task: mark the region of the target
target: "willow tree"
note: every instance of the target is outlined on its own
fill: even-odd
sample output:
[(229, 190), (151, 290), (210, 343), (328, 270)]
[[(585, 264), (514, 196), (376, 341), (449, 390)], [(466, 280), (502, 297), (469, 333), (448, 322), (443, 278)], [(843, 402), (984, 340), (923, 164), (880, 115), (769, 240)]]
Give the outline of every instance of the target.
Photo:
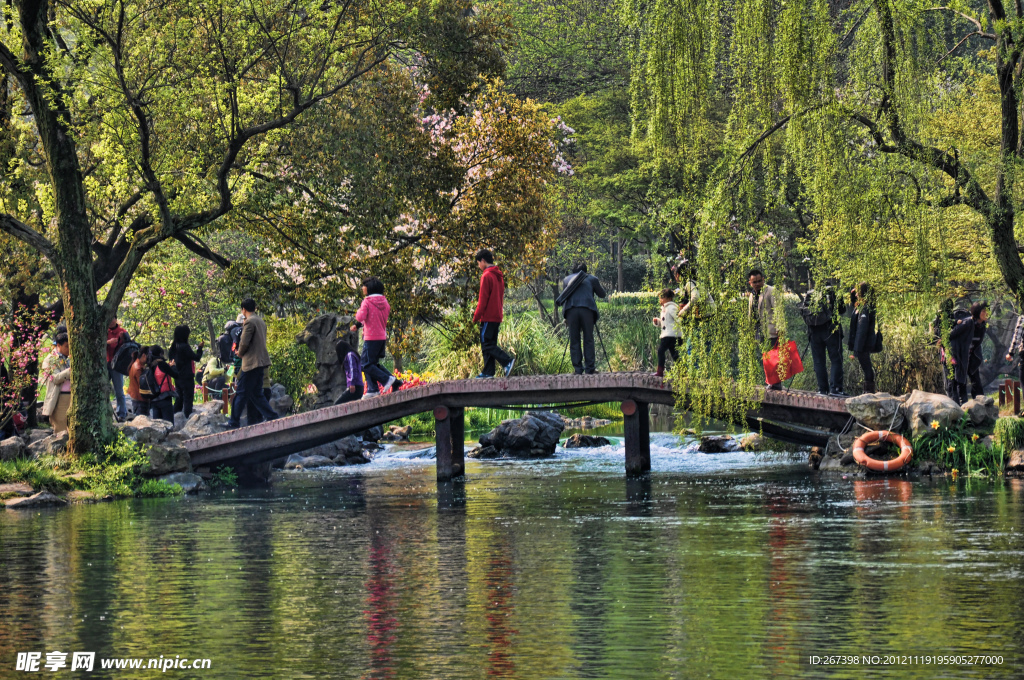
[[(908, 287), (927, 290), (957, 276), (956, 264), (924, 252), (941, 246), (944, 224), (964, 220), (965, 210), (984, 226), (985, 240), (972, 257), (993, 257), (1003, 284), (1020, 301), (1024, 301), (1024, 268), (1014, 231), (1019, 205), (1018, 173), (1024, 153), (1024, 135), (1021, 130), (1022, 32), (1021, 3), (965, 1), (942, 5), (924, 0), (874, 0), (846, 5), (827, 0), (755, 0), (748, 2), (716, 0), (628, 2), (622, 15), (634, 30), (634, 136), (665, 148), (683, 148), (717, 130), (709, 123), (716, 109), (729, 112), (723, 138), (726, 160), (712, 180), (716, 189), (702, 216), (704, 228), (717, 232), (741, 264), (750, 264), (750, 251), (730, 247), (764, 237), (757, 227), (759, 213), (788, 202), (798, 204), (810, 224), (846, 234), (852, 246), (844, 251), (880, 265), (876, 276), (893, 273), (880, 256), (887, 255), (878, 236), (895, 227), (923, 260), (942, 261)], [(984, 149), (972, 148), (934, 122), (949, 99), (972, 84), (966, 81), (978, 69), (992, 69), (998, 88), (997, 135)], [(742, 233), (746, 238), (723, 238), (727, 232)]]
[(338, 4), (298, 0), (259, 0), (255, 2), (112, 0), (14, 0), (4, 5), (0, 34), (0, 67), (12, 92), (9, 101), (17, 121), (15, 174), (33, 186), (40, 211), (12, 198), (6, 183), (0, 194), (0, 228), (48, 258), (59, 281), (71, 346), (72, 383), (69, 425), (72, 451), (98, 450), (113, 433), (104, 355), (105, 331), (142, 259), (161, 241), (176, 239), (201, 256), (218, 259), (202, 242), (203, 233), (218, 226), (247, 195), (249, 172), (265, 162), (296, 121), (314, 107), (352, 86), (388, 60), (413, 56), (419, 48), (429, 76), (460, 75), (459, 64), (470, 63), (487, 41), (466, 45), (463, 32), (453, 33), (445, 22), (473, 16), (468, 3), (412, 0), (355, 0)]

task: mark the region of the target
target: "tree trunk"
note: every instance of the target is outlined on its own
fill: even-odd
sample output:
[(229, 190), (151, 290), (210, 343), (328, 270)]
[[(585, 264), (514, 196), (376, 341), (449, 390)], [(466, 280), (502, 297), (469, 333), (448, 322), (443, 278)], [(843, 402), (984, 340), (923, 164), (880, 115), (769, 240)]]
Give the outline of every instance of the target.
[(623, 255), (622, 253), (624, 242), (621, 229), (618, 230), (616, 253), (617, 275), (617, 292), (624, 292), (624, 274)]
[[(106, 362), (106, 330), (109, 323), (108, 317), (101, 306), (97, 304), (88, 273), (91, 263), (80, 260), (62, 267), (69, 273), (64, 277), (65, 316), (70, 341), (72, 380), (70, 408), (68, 412), (69, 450), (76, 455), (91, 452), (99, 455), (114, 436), (113, 417), (110, 403), (111, 385)], [(84, 268), (72, 273), (71, 268), (76, 265)]]

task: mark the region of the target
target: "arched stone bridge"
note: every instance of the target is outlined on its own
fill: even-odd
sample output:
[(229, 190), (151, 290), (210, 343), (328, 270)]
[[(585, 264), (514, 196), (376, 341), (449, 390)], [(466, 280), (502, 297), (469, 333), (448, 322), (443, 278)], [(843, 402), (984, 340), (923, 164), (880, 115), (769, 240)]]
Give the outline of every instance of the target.
[[(676, 398), (667, 382), (648, 373), (603, 373), (591, 375), (558, 375), (448, 381), (433, 383), (399, 392), (302, 413), (185, 442), (195, 466), (230, 465), (252, 466), (335, 440), (412, 414), (433, 411), (436, 421), (438, 481), (446, 481), (464, 471), (464, 408), (469, 407), (502, 408), (528, 405), (538, 407), (573, 404), (620, 402), (624, 417), (627, 474), (638, 474), (650, 469), (649, 432), (649, 404), (675, 405)], [(745, 425), (778, 439), (807, 444), (823, 444), (829, 435), (843, 429), (850, 418), (844, 400), (801, 391), (760, 391), (744, 415)]]

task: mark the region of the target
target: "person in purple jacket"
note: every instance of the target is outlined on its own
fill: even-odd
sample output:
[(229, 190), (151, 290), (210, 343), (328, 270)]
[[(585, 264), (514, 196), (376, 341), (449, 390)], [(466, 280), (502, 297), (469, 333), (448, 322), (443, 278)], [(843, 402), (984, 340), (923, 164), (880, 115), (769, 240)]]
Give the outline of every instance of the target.
[(347, 388), (335, 401), (335, 405), (361, 399), (364, 392), (364, 382), (361, 367), (361, 361), (358, 354), (346, 340), (339, 340), (335, 346), (337, 356), (346, 376)]
[(384, 285), (377, 277), (368, 277), (362, 284), (363, 301), (355, 316), (357, 321), (351, 328), (353, 334), (363, 327), (363, 347), (361, 359), (362, 369), (366, 379), (366, 389), (362, 399), (371, 398), (392, 387), (394, 392), (400, 389), (402, 382), (380, 366), (380, 362), (384, 357), (387, 337), (386, 326), (390, 311), (390, 306), (384, 295)]

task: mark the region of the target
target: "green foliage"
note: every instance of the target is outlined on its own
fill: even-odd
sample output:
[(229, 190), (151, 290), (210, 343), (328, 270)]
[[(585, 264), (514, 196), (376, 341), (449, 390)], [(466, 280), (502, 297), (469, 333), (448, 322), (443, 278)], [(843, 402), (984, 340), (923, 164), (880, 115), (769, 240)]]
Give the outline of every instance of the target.
[(302, 403), (302, 399), (316, 372), (316, 356), (309, 347), (296, 343), (296, 336), (305, 328), (305, 323), (297, 317), (281, 318), (265, 317), (268, 330), (267, 346), (271, 359), (270, 378), (272, 382), (283, 385), (296, 404)]
[(141, 497), (166, 497), (182, 495), (184, 492), (181, 486), (176, 483), (172, 485), (157, 479), (147, 479), (137, 486), (134, 495)]
[(106, 447), (104, 459), (90, 469), (89, 480), (93, 489), (100, 495), (125, 496), (134, 496), (146, 482), (139, 474), (148, 465), (147, 446), (131, 441), (121, 431), (115, 440)]
[(1016, 417), (1000, 417), (996, 423), (994, 434), (998, 444), (1002, 446), (1005, 451), (1010, 451), (1024, 448), (1024, 418)]
[(979, 473), (1001, 474), (1003, 467), (1005, 446), (999, 442), (990, 449), (981, 444), (982, 435), (971, 429), (969, 419), (965, 417), (952, 426), (929, 431), (913, 440), (914, 457), (920, 460), (930, 460), (938, 463), (947, 470), (957, 470), (968, 476)]
[(222, 465), (213, 471), (213, 478), (210, 485), (215, 488), (221, 487), (228, 488), (236, 487), (238, 483), (238, 476), (235, 470), (229, 466)]

